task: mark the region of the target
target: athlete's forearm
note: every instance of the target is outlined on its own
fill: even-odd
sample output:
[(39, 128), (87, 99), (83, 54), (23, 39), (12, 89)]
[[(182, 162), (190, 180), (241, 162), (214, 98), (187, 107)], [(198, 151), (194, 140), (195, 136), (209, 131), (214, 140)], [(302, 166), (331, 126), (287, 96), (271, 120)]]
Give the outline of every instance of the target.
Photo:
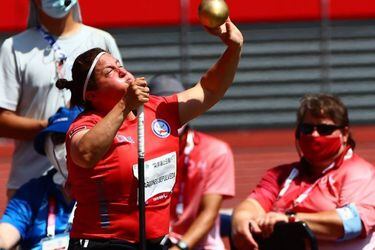
[(224, 94), (229, 87), (233, 82), (235, 74), (237, 69), (241, 54), (242, 45), (238, 45), (238, 47), (228, 47), (220, 58), (204, 75), (201, 79), (200, 83), (203, 89), (209, 92), (213, 98), (212, 102), (215, 103), (222, 98)]
[(185, 124), (194, 118), (200, 115), (206, 111), (219, 101), (223, 96), (232, 83), (240, 59), (241, 47), (235, 48), (228, 48), (217, 62), (209, 69), (195, 86), (185, 91), (178, 94), (180, 119), (181, 124)]
[(218, 61), (207, 70), (200, 80), (194, 87), (182, 92), (178, 94), (180, 117), (181, 124), (184, 124), (208, 110), (210, 108), (222, 98), (227, 90), (233, 82), (236, 71), (240, 60), (243, 43), (243, 38), (242, 34), (232, 22), (228, 19), (225, 24), (215, 29), (211, 29), (210, 32), (216, 35), (228, 46)]
[(124, 102), (121, 101), (114, 106), (114, 107), (106, 116), (91, 129), (80, 138), (75, 149), (78, 151), (73, 154), (73, 160), (80, 166), (86, 168), (90, 168), (94, 166), (107, 152), (111, 146), (114, 138), (118, 130), (121, 126), (130, 111), (126, 109)]

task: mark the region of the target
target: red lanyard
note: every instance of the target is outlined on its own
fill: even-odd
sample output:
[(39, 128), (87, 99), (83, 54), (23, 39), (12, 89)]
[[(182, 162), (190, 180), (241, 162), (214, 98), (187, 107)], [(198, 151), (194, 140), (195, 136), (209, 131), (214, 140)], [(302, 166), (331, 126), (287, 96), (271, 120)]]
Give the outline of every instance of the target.
[[(48, 208), (47, 227), (47, 237), (53, 237), (55, 236), (56, 224), (56, 200), (54, 197), (50, 197), (48, 200), (48, 204), (49, 208)], [(70, 214), (68, 221), (67, 228), (66, 226), (65, 232), (69, 232), (71, 229), (73, 223), (75, 208), (76, 210), (77, 203), (75, 202), (71, 213)]]
[(56, 214), (55, 212), (56, 206), (56, 199), (53, 197), (49, 197), (48, 202), (49, 207), (48, 209), (47, 228), (47, 237), (54, 237), (55, 235)]

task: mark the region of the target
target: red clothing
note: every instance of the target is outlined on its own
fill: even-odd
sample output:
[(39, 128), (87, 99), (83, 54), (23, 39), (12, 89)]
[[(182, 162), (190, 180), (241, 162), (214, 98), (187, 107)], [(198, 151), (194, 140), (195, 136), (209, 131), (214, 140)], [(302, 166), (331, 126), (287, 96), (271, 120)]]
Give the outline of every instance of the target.
[[(336, 165), (317, 178), (312, 178), (306, 173), (306, 169), (298, 162), (290, 164), (279, 166), (268, 171), (257, 186), (251, 193), (249, 197), (257, 200), (266, 212), (273, 211), (284, 212), (291, 209), (297, 212), (304, 212), (311, 213), (329, 210), (333, 210), (349, 204), (354, 203), (360, 215), (368, 241), (375, 229), (375, 167), (349, 150), (341, 162)], [(283, 188), (293, 168), (298, 169), (299, 173), (291, 182), (285, 193), (280, 198), (280, 192)], [(346, 249), (360, 249), (361, 239), (356, 239), (342, 242), (347, 246), (352, 242), (358, 242)], [(298, 198), (310, 187), (312, 187), (311, 191), (307, 193), (307, 197), (298, 204)], [(345, 249), (338, 243), (333, 243), (341, 249)]]
[[(180, 154), (178, 168), (178, 180), (175, 186), (171, 209), (172, 215), (171, 227), (173, 232), (182, 235), (186, 232), (198, 215), (202, 197), (206, 194), (218, 194), (226, 198), (234, 196), (235, 189), (234, 180), (234, 163), (232, 151), (226, 143), (206, 134), (190, 130), (188, 133), (188, 142), (184, 150), (180, 148)], [(206, 249), (215, 250), (225, 250), (224, 245), (220, 237), (219, 218), (217, 218), (216, 222), (208, 233), (194, 248), (196, 250)]]
[[(139, 238), (137, 191), (138, 184), (136, 176), (138, 176), (136, 168), (138, 156), (137, 151), (137, 119), (130, 121), (126, 120), (118, 131), (108, 152), (92, 169), (85, 169), (74, 164), (69, 153), (67, 159), (69, 174), (68, 181), (73, 197), (77, 200), (77, 204), (71, 236), (73, 238), (109, 238), (137, 242)], [(165, 98), (151, 96), (149, 102), (144, 105), (145, 119), (145, 166), (146, 206), (146, 239), (153, 239), (163, 236), (168, 233), (169, 227), (170, 202), (172, 190), (175, 182), (179, 138), (176, 130), (180, 127), (177, 96), (176, 95)], [(67, 153), (69, 151), (71, 139), (75, 132), (85, 127), (89, 129), (95, 126), (104, 116), (93, 112), (89, 112), (80, 116), (71, 126), (67, 134)]]

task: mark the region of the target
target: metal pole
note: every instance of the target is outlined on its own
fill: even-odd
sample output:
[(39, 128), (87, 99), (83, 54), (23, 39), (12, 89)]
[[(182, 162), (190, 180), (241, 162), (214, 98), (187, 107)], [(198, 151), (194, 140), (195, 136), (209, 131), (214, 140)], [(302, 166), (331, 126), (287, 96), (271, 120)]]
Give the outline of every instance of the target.
[(189, 65), (189, 33), (190, 29), (189, 18), (189, 0), (180, 0), (180, 11), (181, 17), (180, 32), (180, 58), (181, 56), (180, 65), (181, 82), (185, 85), (189, 82), (188, 76), (190, 68)]
[(144, 161), (145, 151), (144, 144), (145, 146), (144, 137), (144, 106), (142, 105), (137, 109), (138, 121), (138, 182), (139, 180), (138, 187), (138, 194), (139, 216), (139, 246), (141, 250), (146, 250), (146, 232), (145, 227), (146, 229), (145, 218), (145, 189), (144, 166)]
[(321, 79), (321, 92), (331, 92), (331, 82), (330, 69), (331, 65), (330, 58), (331, 57), (330, 44), (331, 35), (330, 24), (329, 10), (330, 0), (320, 0), (320, 11), (321, 15), (320, 30), (320, 41), (319, 45), (320, 49), (320, 57)]

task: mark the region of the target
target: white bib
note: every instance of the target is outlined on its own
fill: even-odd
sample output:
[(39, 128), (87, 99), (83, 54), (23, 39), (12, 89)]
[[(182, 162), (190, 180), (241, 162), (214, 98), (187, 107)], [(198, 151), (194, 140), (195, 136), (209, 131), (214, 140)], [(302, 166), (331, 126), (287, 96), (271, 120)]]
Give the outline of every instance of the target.
[[(177, 159), (176, 152), (172, 152), (159, 157), (144, 162), (145, 168), (145, 199), (146, 203), (150, 198), (164, 193), (168, 193), (172, 192), (176, 179)], [(138, 180), (138, 163), (133, 166), (133, 174)]]
[(63, 233), (65, 234), (58, 234), (51, 238), (46, 238), (42, 239), (41, 243), (42, 245), (42, 250), (67, 250), (69, 245), (69, 234), (67, 233)]

